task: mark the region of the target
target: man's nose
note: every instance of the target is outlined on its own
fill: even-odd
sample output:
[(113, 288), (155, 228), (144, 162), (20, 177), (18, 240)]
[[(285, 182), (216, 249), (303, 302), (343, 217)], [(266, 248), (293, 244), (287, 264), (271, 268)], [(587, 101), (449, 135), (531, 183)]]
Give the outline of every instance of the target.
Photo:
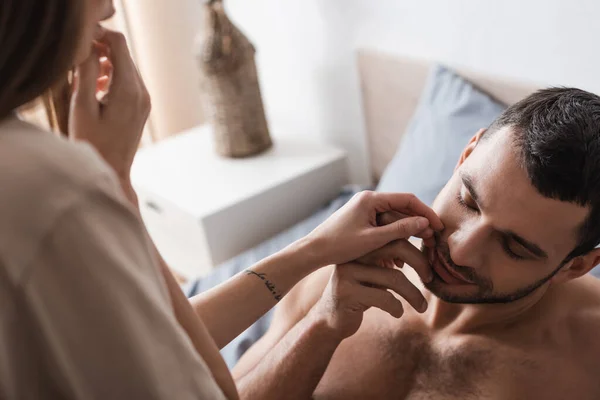
[(448, 237), (448, 244), (451, 258), (456, 265), (474, 268), (478, 268), (482, 265), (485, 265), (485, 258), (487, 253), (485, 249), (485, 243), (489, 234), (489, 230), (484, 224), (479, 221), (470, 221), (463, 224)]

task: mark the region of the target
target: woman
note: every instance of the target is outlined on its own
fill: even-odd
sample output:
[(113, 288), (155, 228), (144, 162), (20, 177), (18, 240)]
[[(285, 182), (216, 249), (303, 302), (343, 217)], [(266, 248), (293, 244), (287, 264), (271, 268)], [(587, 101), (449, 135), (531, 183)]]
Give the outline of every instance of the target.
[[(115, 12), (110, 0), (1, 0), (0, 9), (0, 211), (3, 221), (0, 231), (0, 398), (105, 398), (152, 399), (175, 398), (238, 399), (236, 388), (218, 350), (270, 309), (295, 283), (322, 266), (352, 261), (395, 240), (417, 235), (432, 241), (433, 229), (442, 229), (441, 221), (431, 210), (409, 195), (363, 194), (352, 201), (310, 235), (197, 299), (190, 305), (149, 238), (140, 217), (135, 194), (129, 179), (130, 168), (150, 107), (149, 96), (131, 58), (122, 34), (102, 29), (98, 24)], [(57, 126), (70, 133), (66, 139), (47, 133), (17, 118), (17, 111), (41, 96), (46, 96)], [(393, 209), (413, 216), (377, 228), (377, 214)], [(99, 90), (106, 89), (99, 59), (102, 54), (110, 58), (111, 72), (107, 96), (98, 101)], [(73, 93), (59, 89), (74, 66)]]

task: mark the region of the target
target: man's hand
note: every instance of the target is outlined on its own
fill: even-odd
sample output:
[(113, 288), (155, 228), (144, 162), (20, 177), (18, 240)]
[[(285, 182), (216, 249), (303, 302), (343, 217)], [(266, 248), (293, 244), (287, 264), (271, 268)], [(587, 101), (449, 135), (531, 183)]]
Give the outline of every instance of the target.
[[(75, 76), (75, 89), (71, 105), (70, 124), (70, 132), (73, 139), (86, 141), (92, 144), (114, 170), (121, 181), (128, 182), (131, 166), (141, 138), (142, 133), (150, 111), (150, 97), (143, 81), (132, 59), (124, 37), (121, 33), (106, 30), (105, 34), (88, 59), (77, 68)], [(100, 57), (108, 57), (105, 61), (101, 64)], [(97, 97), (105, 95), (100, 101)]]
[(427, 308), (426, 300), (421, 293), (400, 271), (395, 269), (364, 265), (356, 263), (337, 265), (320, 299), (310, 312), (309, 317), (320, 321), (324, 321), (340, 340), (353, 335), (359, 328), (362, 322), (364, 312), (370, 308), (375, 307), (387, 312), (394, 317), (399, 318), (403, 315), (404, 310), (401, 301), (394, 296), (388, 289), (394, 291), (405, 299), (419, 312), (424, 312)]
[[(430, 240), (433, 235), (433, 230), (439, 231), (443, 230), (443, 224), (434, 211), (411, 194), (395, 193), (380, 193), (365, 191), (356, 195), (344, 206), (306, 237), (309, 242), (319, 265), (342, 264), (355, 260), (398, 239), (406, 239), (412, 236), (422, 237), (426, 240)], [(407, 217), (395, 220), (385, 225), (379, 226), (381, 215), (393, 211)]]
[(410, 265), (417, 273), (424, 283), (430, 282), (433, 278), (431, 267), (425, 255), (420, 250), (407, 240), (401, 239), (389, 243), (383, 247), (357, 259), (356, 262), (363, 265), (372, 266), (377, 266), (392, 269), (396, 267), (401, 268), (406, 264)]

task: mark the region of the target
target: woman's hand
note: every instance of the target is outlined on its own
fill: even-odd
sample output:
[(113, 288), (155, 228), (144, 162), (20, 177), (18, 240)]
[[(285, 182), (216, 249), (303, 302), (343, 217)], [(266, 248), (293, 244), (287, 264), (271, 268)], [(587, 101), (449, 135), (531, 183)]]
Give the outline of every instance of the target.
[[(132, 59), (124, 36), (117, 32), (106, 30), (105, 34), (88, 59), (76, 69), (74, 94), (72, 99), (69, 126), (72, 138), (86, 141), (93, 145), (114, 170), (121, 181), (128, 184), (131, 166), (140, 141), (143, 130), (151, 108), (150, 97), (143, 81)], [(101, 56), (106, 56), (109, 61), (101, 66), (100, 61)], [(110, 78), (106, 77), (105, 65), (110, 65)], [(98, 96), (106, 92), (105, 96), (98, 101)], [(110, 79), (110, 85), (107, 89), (108, 81)]]
[[(412, 267), (417, 273), (424, 283), (428, 283), (434, 278), (428, 261), (426, 255), (407, 239), (397, 239), (385, 245), (385, 246), (357, 259), (356, 262), (366, 265), (375, 265), (380, 267), (393, 268), (397, 267), (401, 268), (406, 264)], [(378, 216), (378, 226), (387, 225), (408, 217), (407, 215), (393, 211), (389, 211)], [(425, 234), (415, 235), (423, 239), (422, 244), (428, 247), (435, 247), (435, 238), (428, 232)]]
[[(415, 236), (430, 240), (434, 232), (443, 230), (443, 224), (434, 211), (419, 200), (413, 194), (395, 193), (381, 193), (365, 191), (356, 195), (344, 206), (307, 236), (309, 247), (313, 249), (312, 254), (316, 259), (319, 266), (348, 263), (385, 246), (390, 242)], [(386, 215), (394, 220), (380, 227), (381, 215)], [(407, 217), (400, 218), (393, 215), (402, 215)], [(391, 211), (400, 214), (389, 213)]]

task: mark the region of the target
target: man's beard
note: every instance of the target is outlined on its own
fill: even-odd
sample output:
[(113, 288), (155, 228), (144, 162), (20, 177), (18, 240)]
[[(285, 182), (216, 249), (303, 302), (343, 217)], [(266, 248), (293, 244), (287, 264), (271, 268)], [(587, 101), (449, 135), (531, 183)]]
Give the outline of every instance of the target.
[[(428, 283), (424, 283), (424, 286), (436, 296), (442, 300), (451, 303), (474, 304), (497, 304), (514, 302), (527, 296), (532, 293), (555, 276), (565, 263), (561, 263), (554, 271), (545, 277), (524, 287), (509, 293), (495, 293), (493, 282), (488, 278), (482, 277), (477, 274), (473, 268), (455, 265), (450, 257), (448, 247), (441, 244), (437, 236), (435, 251), (444, 258), (448, 265), (471, 282), (470, 287), (476, 286), (478, 289), (476, 293), (462, 294), (452, 293), (448, 286), (438, 274), (432, 268), (433, 276), (433, 280)], [(426, 247), (422, 244), (421, 252), (426, 252)]]

